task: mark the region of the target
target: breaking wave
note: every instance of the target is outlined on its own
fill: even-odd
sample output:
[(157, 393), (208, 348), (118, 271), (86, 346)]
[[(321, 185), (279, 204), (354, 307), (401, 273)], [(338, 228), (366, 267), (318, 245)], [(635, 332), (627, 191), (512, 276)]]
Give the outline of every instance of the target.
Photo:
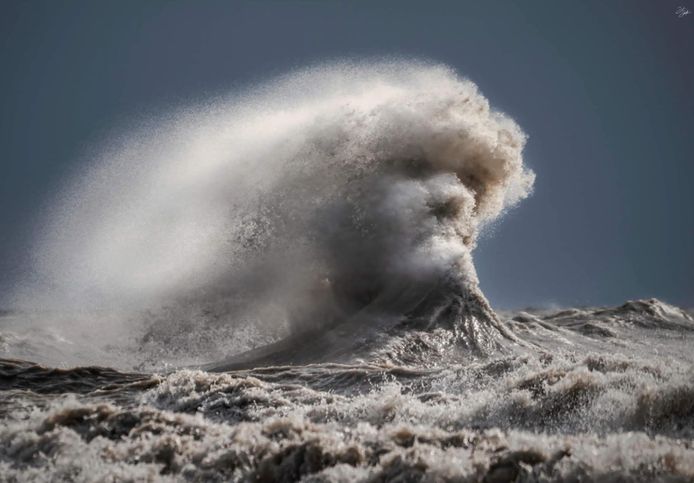
[(526, 136), (513, 120), (493, 110), (474, 84), (444, 66), (417, 62), (392, 61), (368, 63), (334, 63), (296, 72), (241, 95), (177, 111), (111, 143), (85, 171), (80, 171), (48, 212), (38, 232), (31, 278), (14, 295), (14, 304), (48, 319), (46, 312), (69, 314), (69, 322), (60, 323), (62, 337), (91, 337), (90, 346), (108, 336), (112, 346), (136, 333), (138, 347), (149, 348), (152, 357), (204, 362), (303, 334), (341, 327), (445, 329), (470, 350), (491, 350), (499, 337), (510, 337), (480, 293), (471, 254), (481, 231), (531, 192), (534, 176), (521, 159)]
[(66, 187), (37, 230), (32, 272), (13, 295), (15, 311), (0, 311), (0, 476), (3, 481), (480, 481), (694, 481), (694, 370), (692, 313), (656, 299), (633, 300), (619, 306), (493, 312), (479, 289), (472, 254), (481, 231), (531, 192), (533, 176), (521, 159), (525, 136), (514, 122), (491, 109), (476, 87), (444, 66), (407, 62), (332, 64), (293, 73), (240, 96), (180, 110), (114, 142)]

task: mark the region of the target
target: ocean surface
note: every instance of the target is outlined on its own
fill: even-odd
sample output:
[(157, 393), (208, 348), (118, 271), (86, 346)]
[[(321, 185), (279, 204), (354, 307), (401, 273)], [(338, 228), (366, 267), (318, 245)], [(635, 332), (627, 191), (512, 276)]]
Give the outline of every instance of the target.
[(482, 236), (531, 195), (536, 176), (522, 158), (527, 136), (513, 119), (493, 109), (475, 85), (444, 65), (409, 60), (328, 63), (297, 71), (231, 96), (173, 110), (160, 118), (135, 122), (132, 129), (91, 150), (39, 215), (27, 244), (26, 270), (9, 284), (14, 288), (0, 298), (0, 387), (0, 481), (367, 481), (668, 481), (694, 481), (694, 323), (691, 314), (658, 300), (635, 300), (616, 307), (495, 312), (480, 289), (473, 254)]
[[(503, 350), (483, 356), (464, 355), (455, 328), (424, 327), (390, 330), (387, 344), (356, 344), (369, 349), (352, 357), (332, 354), (333, 363), (318, 346), (345, 343), (339, 331), (327, 337), (316, 336), (315, 363), (309, 355), (296, 364), (290, 351), (280, 350), (278, 355), (252, 354), (245, 369), (225, 370), (242, 362), (228, 361), (207, 367), (151, 372), (128, 372), (98, 366), (58, 368), (19, 359), (44, 350), (48, 340), (4, 329), (12, 315), (1, 318), (0, 347), (4, 358), (0, 362), (0, 481), (607, 481), (694, 481), (694, 322), (690, 314), (654, 299), (628, 302), (615, 308), (522, 311), (498, 315), (514, 339), (502, 341)], [(252, 368), (255, 355), (268, 366)]]

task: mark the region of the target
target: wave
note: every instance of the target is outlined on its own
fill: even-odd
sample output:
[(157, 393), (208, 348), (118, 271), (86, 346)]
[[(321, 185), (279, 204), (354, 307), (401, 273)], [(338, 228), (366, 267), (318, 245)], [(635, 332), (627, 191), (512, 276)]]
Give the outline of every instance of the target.
[(66, 186), (37, 230), (31, 273), (13, 296), (14, 305), (29, 310), (68, 314), (69, 322), (50, 321), (65, 331), (115, 341), (137, 333), (140, 345), (205, 355), (234, 354), (291, 336), (324, 330), (337, 325), (439, 324), (443, 312), (455, 314), (455, 328), (469, 347), (485, 350), (505, 331), (479, 290), (472, 255), (480, 231), (530, 193), (535, 175), (523, 165), (522, 152), (526, 137), (514, 121), (491, 108), (476, 86), (446, 66), (412, 61), (333, 63), (295, 72), (240, 95), (181, 110), (114, 141)]
[(481, 232), (532, 191), (533, 175), (523, 164), (524, 134), (514, 122), (492, 109), (474, 85), (444, 66), (412, 62), (335, 63), (295, 72), (241, 95), (174, 112), (114, 141), (64, 188), (37, 229), (33, 263), (12, 297), (16, 310), (0, 313), (0, 474), (11, 480), (388, 481), (392, 480), (493, 481), (693, 481), (694, 375), (691, 346), (694, 322), (690, 313), (654, 299), (630, 301), (619, 307), (494, 312), (479, 288), (472, 255)]
[(557, 481), (690, 481), (694, 475), (692, 440), (694, 433), (694, 386), (690, 352), (691, 339), (681, 341), (689, 361), (671, 356), (650, 359), (640, 354), (589, 353), (584, 356), (559, 350), (550, 358), (539, 353), (482, 360), (470, 364), (418, 369), (383, 365), (325, 365), (264, 368), (223, 374), (185, 370), (165, 375), (122, 374), (109, 369), (85, 368), (61, 371), (18, 362), (0, 361), (0, 380), (7, 384), (0, 410), (0, 467), (9, 479), (46, 481), (62, 478), (90, 481), (118, 478), (122, 479), (240, 481), (254, 480), (351, 481), (439, 479), (443, 480), (506, 481), (515, 479)]
[[(117, 479), (241, 481), (253, 480), (350, 481), (442, 479), (480, 481), (538, 480), (555, 481), (691, 481), (694, 476), (692, 440), (694, 436), (694, 373), (691, 347), (694, 324), (689, 313), (654, 299), (630, 301), (620, 307), (569, 309), (559, 311), (531, 310), (499, 315), (508, 329), (538, 346), (520, 354), (509, 351), (458, 363), (453, 357), (433, 357), (450, 344), (468, 352), (463, 339), (454, 339), (454, 317), (431, 322), (435, 329), (415, 323), (415, 316), (386, 330), (371, 363), (330, 363), (260, 367), (221, 373), (185, 369), (162, 374), (126, 373), (103, 367), (57, 369), (21, 361), (0, 359), (0, 469), (9, 479), (47, 481), (59, 478), (86, 481)], [(365, 354), (357, 345), (328, 337), (337, 327), (305, 340), (299, 355), (324, 350), (327, 358), (341, 359), (336, 347)], [(269, 347), (266, 363), (290, 359), (291, 350), (279, 351)], [(457, 293), (449, 288), (432, 290), (436, 295)], [(429, 357), (407, 365), (408, 359), (423, 354)], [(611, 333), (587, 330), (590, 323)], [(424, 294), (422, 300), (437, 300)]]

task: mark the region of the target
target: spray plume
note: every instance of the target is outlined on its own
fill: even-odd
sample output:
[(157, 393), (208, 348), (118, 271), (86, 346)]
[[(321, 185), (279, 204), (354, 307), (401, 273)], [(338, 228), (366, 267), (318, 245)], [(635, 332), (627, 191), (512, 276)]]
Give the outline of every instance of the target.
[[(471, 255), (481, 230), (530, 193), (535, 175), (523, 165), (524, 134), (514, 121), (492, 109), (474, 84), (444, 66), (406, 61), (363, 63), (334, 63), (293, 73), (242, 95), (179, 111), (113, 143), (68, 185), (46, 216), (36, 240), (33, 272), (40, 275), (22, 284), (14, 297), (19, 306), (64, 312), (109, 311), (108, 329), (112, 334), (140, 332), (141, 341), (152, 341), (167, 332), (166, 343), (175, 346), (177, 334), (201, 331), (200, 323), (214, 334), (216, 352), (237, 352), (277, 338), (342, 323), (367, 313), (374, 317), (399, 317), (426, 309), (428, 318), (445, 303), (431, 291), (442, 284), (459, 296), (475, 299), (488, 320), (495, 318), (479, 291)], [(103, 322), (90, 321), (79, 330), (103, 335)], [(194, 351), (189, 337), (180, 349)]]

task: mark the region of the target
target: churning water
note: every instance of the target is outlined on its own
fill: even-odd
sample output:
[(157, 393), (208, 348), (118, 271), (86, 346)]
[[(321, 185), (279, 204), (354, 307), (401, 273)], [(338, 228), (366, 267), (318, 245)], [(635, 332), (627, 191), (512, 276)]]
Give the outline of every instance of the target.
[(398, 61), (330, 64), (288, 75), (246, 94), (176, 111), (112, 141), (85, 172), (76, 173), (37, 225), (29, 270), (3, 302), (13, 309), (0, 317), (0, 418), (0, 480), (162, 481), (549, 481), (636, 480), (691, 481), (694, 477), (694, 355), (694, 322), (687, 312), (654, 299), (629, 302), (619, 307), (495, 313), (479, 289), (472, 256), (480, 233), (531, 193), (535, 175), (523, 163), (524, 134), (514, 121), (493, 109), (473, 84), (441, 65)]

